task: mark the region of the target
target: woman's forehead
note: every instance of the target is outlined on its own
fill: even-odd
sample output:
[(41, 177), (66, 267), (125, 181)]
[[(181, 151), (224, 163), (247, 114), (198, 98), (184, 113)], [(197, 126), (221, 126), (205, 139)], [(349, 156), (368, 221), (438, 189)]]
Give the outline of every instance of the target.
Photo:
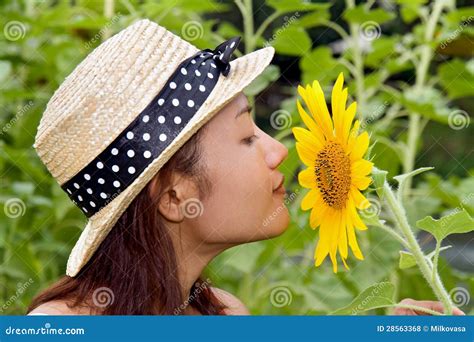
[(221, 112), (227, 116), (232, 119), (235, 119), (237, 115), (248, 108), (249, 104), (247, 98), (244, 94), (245, 93), (240, 92), (237, 96), (222, 109)]

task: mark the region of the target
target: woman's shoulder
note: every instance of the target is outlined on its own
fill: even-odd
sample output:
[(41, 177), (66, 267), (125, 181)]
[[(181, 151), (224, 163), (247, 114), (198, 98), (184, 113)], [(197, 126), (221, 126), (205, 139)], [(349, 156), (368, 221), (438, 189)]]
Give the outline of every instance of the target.
[(76, 307), (72, 308), (68, 306), (68, 304), (64, 301), (52, 301), (41, 304), (37, 307), (27, 314), (30, 315), (89, 315), (90, 311), (83, 308)]
[(225, 311), (227, 315), (251, 315), (248, 309), (242, 301), (232, 294), (222, 289), (215, 287), (210, 287), (215, 295), (227, 308)]
[[(30, 315), (91, 315), (90, 311), (85, 308), (74, 307), (74, 308), (69, 307), (65, 301), (50, 301), (40, 305), (27, 314)], [(250, 315), (249, 311), (242, 301), (232, 294), (222, 289), (215, 287), (211, 287), (214, 294), (226, 307), (225, 311), (227, 315)]]

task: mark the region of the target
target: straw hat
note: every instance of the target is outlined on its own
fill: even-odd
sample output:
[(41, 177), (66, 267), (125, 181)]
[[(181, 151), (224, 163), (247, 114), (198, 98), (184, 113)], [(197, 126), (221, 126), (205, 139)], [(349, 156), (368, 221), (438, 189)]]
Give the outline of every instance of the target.
[[(83, 266), (87, 263), (119, 218), (136, 196), (170, 158), (184, 143), (263, 71), (271, 61), (275, 50), (270, 46), (231, 61), (229, 59), (240, 38), (234, 38), (220, 45), (214, 50), (200, 50), (157, 24), (145, 19), (131, 25), (105, 41), (88, 55), (64, 81), (51, 98), (39, 124), (34, 147), (51, 174), (89, 219), (68, 259), (66, 274), (75, 277)], [(184, 92), (188, 90), (191, 97), (184, 99)], [(178, 117), (177, 112), (190, 117)], [(142, 132), (148, 128), (152, 134)]]

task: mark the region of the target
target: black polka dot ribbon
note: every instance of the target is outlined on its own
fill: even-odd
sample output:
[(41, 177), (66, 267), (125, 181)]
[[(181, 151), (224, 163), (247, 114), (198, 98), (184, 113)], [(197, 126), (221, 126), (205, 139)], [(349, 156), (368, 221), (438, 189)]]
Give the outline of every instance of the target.
[(71, 199), (84, 213), (87, 217), (91, 217), (123, 191), (136, 179), (153, 160), (157, 158), (182, 130), (208, 97), (217, 83), (220, 74), (227, 76), (230, 70), (230, 58), (240, 42), (240, 37), (235, 37), (217, 46), (214, 50), (206, 49), (198, 52), (181, 63), (158, 94), (149, 104), (111, 144), (78, 173), (61, 186)]

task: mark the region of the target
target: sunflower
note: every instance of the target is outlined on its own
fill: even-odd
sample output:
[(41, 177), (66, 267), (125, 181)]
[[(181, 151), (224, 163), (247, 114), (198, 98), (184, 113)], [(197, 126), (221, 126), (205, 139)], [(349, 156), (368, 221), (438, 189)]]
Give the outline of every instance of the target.
[(297, 101), (298, 110), (302, 120), (309, 130), (299, 127), (294, 127), (292, 131), (296, 139), (296, 150), (301, 160), (307, 167), (298, 174), (298, 180), (301, 186), (310, 189), (301, 202), (301, 209), (306, 210), (311, 210), (309, 222), (312, 229), (319, 227), (319, 240), (314, 253), (315, 267), (319, 266), (329, 253), (333, 265), (333, 272), (337, 273), (337, 255), (338, 251), (346, 269), (349, 269), (346, 262), (349, 245), (355, 257), (360, 260), (364, 259), (356, 238), (355, 229), (366, 230), (366, 226), (359, 216), (357, 209), (367, 209), (371, 204), (360, 192), (368, 187), (371, 182), (369, 175), (372, 169), (373, 163), (363, 158), (369, 145), (369, 135), (365, 131), (359, 134), (359, 120), (353, 122), (356, 111), (356, 101), (346, 108), (347, 94), (347, 88), (343, 89), (344, 78), (341, 72), (333, 88), (331, 101), (332, 113), (331, 117), (326, 104), (324, 94), (318, 81), (314, 81), (312, 86), (298, 87), (298, 92), (303, 99), (311, 115), (307, 114), (301, 103)]

